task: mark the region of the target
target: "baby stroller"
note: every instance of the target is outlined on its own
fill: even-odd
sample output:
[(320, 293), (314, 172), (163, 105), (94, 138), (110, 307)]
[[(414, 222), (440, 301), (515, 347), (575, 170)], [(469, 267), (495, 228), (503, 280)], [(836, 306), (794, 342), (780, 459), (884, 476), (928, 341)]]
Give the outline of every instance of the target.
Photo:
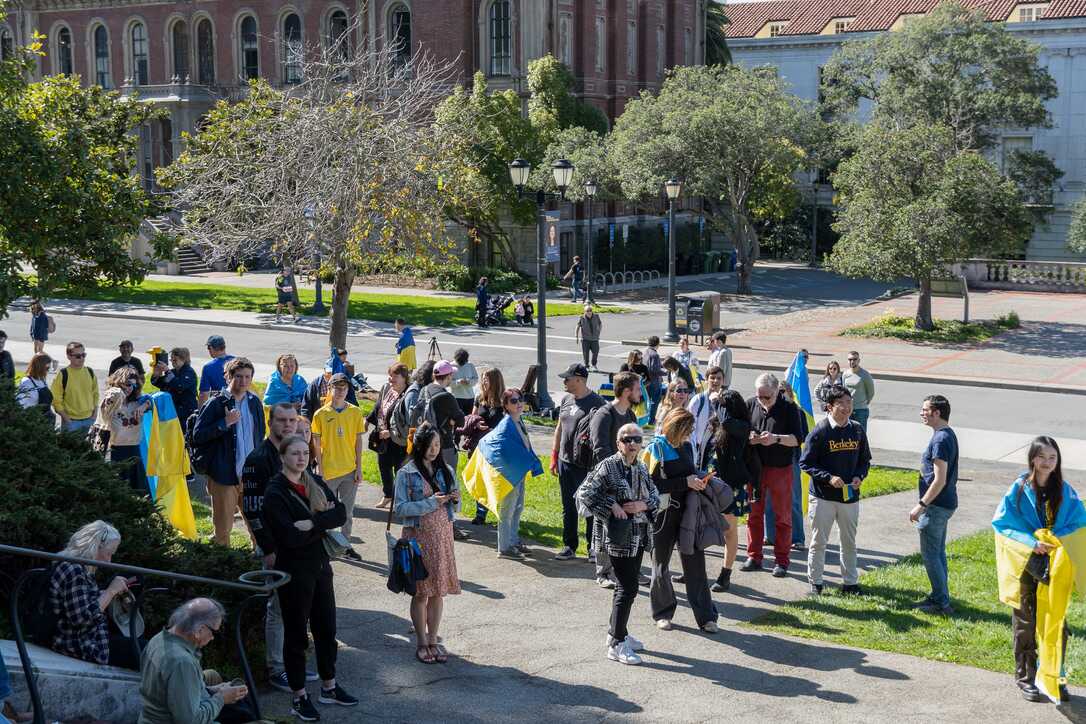
[(489, 298), (486, 314), (486, 325), (499, 325), (504, 326), (507, 321), (504, 314), (504, 310), (508, 308), (514, 301), (514, 297), (510, 294), (497, 294)]

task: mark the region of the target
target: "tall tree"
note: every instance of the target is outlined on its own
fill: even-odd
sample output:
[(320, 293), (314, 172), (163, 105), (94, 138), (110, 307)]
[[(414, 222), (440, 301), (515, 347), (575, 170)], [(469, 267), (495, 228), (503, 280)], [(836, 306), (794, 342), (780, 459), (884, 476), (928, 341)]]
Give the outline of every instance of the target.
[(1012, 250), (1020, 246), (1032, 227), (1029, 214), (1022, 202), (1019, 189), (976, 150), (957, 150), (954, 130), (944, 126), (913, 125), (904, 129), (877, 122), (868, 125), (857, 153), (841, 163), (833, 179), (841, 207), (834, 228), (842, 234), (828, 260), (830, 269), (843, 274), (890, 281), (903, 276), (916, 280), (921, 291), (914, 325), (919, 329), (932, 330), (931, 283), (951, 264), (966, 260), (981, 251), (988, 253)]
[[(129, 243), (143, 219), (156, 212), (156, 204), (142, 189), (134, 172), (137, 149), (134, 129), (158, 116), (149, 105), (136, 103), (95, 86), (83, 88), (76, 77), (54, 76), (37, 83), (28, 83), (29, 72), (41, 51), (41, 38), (36, 38), (30, 47), (16, 49), (14, 56), (0, 63), (0, 215), (0, 317), (15, 298), (25, 295), (47, 297), (55, 288), (89, 288), (103, 281), (116, 284), (138, 282), (148, 270), (144, 261), (130, 258)], [(32, 268), (34, 276), (22, 273)]]
[(816, 113), (788, 90), (772, 70), (743, 68), (736, 66), (706, 66), (674, 69), (656, 96), (645, 92), (629, 103), (612, 130), (610, 146), (614, 166), (624, 195), (633, 200), (658, 198), (668, 177), (684, 179), (684, 195), (703, 197), (710, 226), (724, 232), (735, 245), (740, 264), (736, 292), (751, 294), (751, 274), (759, 253), (759, 236), (754, 224), (755, 202), (760, 211), (785, 208), (788, 204), (770, 199), (773, 194), (793, 194), (792, 174), (809, 165), (812, 152), (821, 142), (825, 127)]
[(433, 113), (456, 72), (451, 64), (439, 64), (421, 51), (404, 64), (394, 49), (360, 49), (352, 55), (336, 48), (307, 50), (301, 63), (302, 82), (284, 93), (272, 89), (263, 82), (252, 82), (246, 99), (233, 105), (220, 103), (209, 115), (201, 133), (188, 139), (187, 149), (161, 176), (162, 182), (175, 189), (185, 222), (184, 235), (210, 250), (213, 259), (240, 259), (266, 251), (305, 268), (316, 251), (335, 272), (330, 345), (344, 347), (350, 291), (359, 263), (376, 255), (407, 257), (441, 255), (450, 250), (444, 227), (436, 160), (445, 152), (433, 130)]
[(729, 22), (726, 13), (724, 4), (715, 0), (707, 0), (705, 14), (705, 65), (726, 65), (731, 63), (732, 59), (726, 36), (726, 27)]

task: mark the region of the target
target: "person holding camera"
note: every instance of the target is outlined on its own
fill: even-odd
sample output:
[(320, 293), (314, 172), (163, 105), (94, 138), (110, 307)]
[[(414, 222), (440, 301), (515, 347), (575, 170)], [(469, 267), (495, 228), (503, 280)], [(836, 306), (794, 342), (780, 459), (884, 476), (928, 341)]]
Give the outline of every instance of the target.
[(284, 629), (283, 657), (288, 683), (293, 695), (292, 712), (303, 721), (313, 721), (321, 718), (306, 692), (306, 651), (309, 641), (307, 628), (312, 632), (318, 673), (322, 683), (318, 701), (323, 704), (355, 706), (359, 701), (336, 683), (336, 606), (330, 555), (326, 541), (328, 532), (340, 527), (347, 519), (347, 510), (320, 477), (309, 472), (310, 448), (304, 437), (293, 435), (283, 440), (279, 448), (283, 469), (271, 479), (265, 492), (262, 511), (263, 525), (273, 541), (276, 554), (273, 568), (290, 574), (290, 581), (277, 590)]
[(217, 634), (221, 634), (226, 618), (225, 610), (217, 601), (207, 598), (196, 598), (183, 603), (171, 614), (166, 628), (152, 638), (145, 650), (141, 670), (140, 694), (143, 705), (138, 724), (198, 724), (248, 722), (256, 718), (244, 700), (249, 694), (246, 686), (233, 682), (207, 686), (205, 682), (205, 672), (201, 669), (200, 650), (209, 644)]
[(95, 425), (99, 430), (108, 431), (108, 443), (111, 464), (121, 467), (120, 475), (138, 495), (149, 495), (150, 491), (140, 449), (143, 432), (142, 416), (151, 408), (150, 397), (141, 393), (140, 376), (134, 368), (123, 365), (108, 377), (106, 390), (98, 409), (98, 415)]
[(593, 514), (594, 526), (592, 544), (597, 556), (606, 552), (616, 581), (614, 592), (607, 650), (608, 659), (632, 666), (642, 663), (636, 652), (644, 648), (641, 642), (629, 635), (627, 626), (631, 610), (638, 593), (640, 573), (644, 553), (653, 549), (653, 527), (651, 520), (659, 505), (659, 496), (645, 466), (638, 461), (643, 441), (642, 429), (635, 423), (626, 423), (617, 430), (617, 452), (601, 461), (577, 490), (578, 503)]
[(426, 578), (417, 582), (416, 592), (411, 601), (410, 612), (417, 639), (416, 658), (424, 664), (445, 663), (449, 655), (438, 639), (445, 595), (460, 595), (461, 587), (457, 572), (453, 540), (453, 521), (460, 494), (455, 475), (443, 460), (441, 436), (436, 428), (425, 422), (416, 430), (412, 443), (411, 459), (398, 471), (395, 483), (394, 512), (404, 525), (403, 538), (417, 538), (421, 548), (423, 563), (428, 574)]
[(170, 393), (179, 422), (183, 427), (191, 415), (198, 411), (199, 405), (197, 394), (198, 384), (197, 376), (191, 365), (191, 357), (188, 347), (174, 347), (169, 352), (168, 357), (169, 363), (159, 357), (156, 361), (151, 373), (151, 384), (160, 390)]

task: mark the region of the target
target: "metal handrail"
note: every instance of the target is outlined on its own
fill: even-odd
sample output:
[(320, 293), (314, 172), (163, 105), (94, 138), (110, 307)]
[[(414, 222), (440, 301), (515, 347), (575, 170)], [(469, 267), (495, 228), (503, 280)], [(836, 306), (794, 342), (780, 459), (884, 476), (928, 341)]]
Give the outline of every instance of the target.
[[(91, 566), (142, 576), (150, 576), (251, 593), (238, 608), (235, 623), (235, 640), (251, 706), (257, 720), (261, 718), (255, 683), (245, 652), (241, 624), (244, 612), (252, 601), (270, 596), (274, 591), (290, 581), (290, 575), (282, 571), (272, 570), (249, 571), (242, 574), (237, 582), (89, 559), (0, 544), (0, 552), (24, 557)], [(48, 569), (34, 568), (23, 573), (17, 581), (11, 596), (11, 614), (16, 643), (34, 711), (34, 724), (45, 724), (45, 715), (22, 629), (19, 612), (19, 597), (25, 581), (34, 573), (46, 573)], [(153, 589), (137, 595), (134, 607), (133, 620), (136, 612), (142, 613), (142, 604), (145, 594), (167, 589)], [(130, 634), (135, 632), (134, 620), (130, 625)], [(263, 578), (264, 584), (254, 583)], [(133, 636), (133, 647), (138, 646)]]

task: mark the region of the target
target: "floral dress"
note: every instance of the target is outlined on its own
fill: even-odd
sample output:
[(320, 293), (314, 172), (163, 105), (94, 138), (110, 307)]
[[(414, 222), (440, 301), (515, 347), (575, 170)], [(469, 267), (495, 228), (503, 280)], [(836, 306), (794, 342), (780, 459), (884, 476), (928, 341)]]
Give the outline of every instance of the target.
[[(461, 594), (461, 588), (457, 572), (453, 542), (453, 524), (449, 517), (445, 506), (441, 505), (435, 510), (423, 516), (420, 520), (416, 535), (422, 551), (423, 561), (428, 573), (427, 579), (417, 582), (417, 595), (428, 597)], [(429, 481), (424, 478), (424, 496), (430, 496), (435, 492)]]

